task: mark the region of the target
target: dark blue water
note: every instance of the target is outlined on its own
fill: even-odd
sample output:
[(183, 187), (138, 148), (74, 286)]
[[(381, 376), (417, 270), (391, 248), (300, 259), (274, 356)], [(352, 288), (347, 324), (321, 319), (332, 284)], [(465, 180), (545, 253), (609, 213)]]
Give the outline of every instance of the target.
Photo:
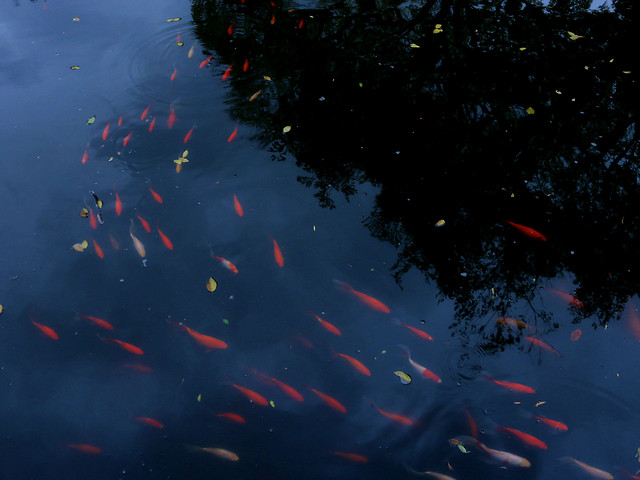
[[(360, 71), (325, 52), (312, 41), (331, 37), (317, 25), (341, 19), (339, 7), (316, 10), (236, 4), (203, 4), (182, 2), (115, 2), (87, 4), (71, 1), (6, 4), (0, 7), (0, 58), (2, 167), (0, 202), (2, 209), (0, 313), (0, 478), (68, 479), (161, 478), (409, 478), (409, 469), (444, 473), (456, 478), (585, 478), (588, 473), (557, 459), (570, 456), (620, 477), (638, 470), (638, 339), (633, 329), (637, 290), (616, 253), (635, 244), (620, 243), (585, 262), (602, 245), (545, 216), (545, 207), (561, 218), (563, 206), (574, 213), (572, 202), (543, 205), (518, 189), (515, 175), (530, 175), (520, 163), (511, 172), (487, 163), (498, 189), (486, 196), (483, 168), (463, 163), (469, 146), (456, 145), (443, 131), (456, 113), (445, 108), (431, 120), (418, 99), (415, 104), (428, 121), (442, 126), (430, 148), (416, 155), (422, 117), (405, 118), (402, 80), (371, 70), (366, 56)], [(474, 432), (467, 415), (474, 419), (482, 443), (529, 459), (531, 468), (499, 468), (473, 443), (465, 454), (447, 440)], [(541, 189), (571, 199), (573, 186), (558, 173), (542, 170), (527, 177)], [(548, 243), (532, 240), (502, 221), (532, 223), (549, 236)], [(275, 39), (254, 35), (257, 21), (269, 26), (272, 14), (286, 24)], [(546, 443), (547, 449), (534, 448), (499, 430), (501, 426), (523, 431)], [(209, 351), (183, 327), (226, 342), (227, 348)], [(80, 210), (98, 211), (91, 190), (102, 200), (103, 223), (94, 228)], [(499, 380), (533, 387), (535, 394), (512, 392), (488, 380), (488, 374)], [(442, 379), (434, 383), (411, 366), (400, 345), (408, 347), (414, 361)], [(568, 429), (559, 433), (531, 417), (531, 413), (562, 422)], [(603, 220), (620, 212), (595, 196)], [(525, 331), (496, 322), (505, 316), (531, 325)], [(224, 448), (240, 457), (234, 462), (201, 448)], [(305, 400), (297, 402), (269, 377), (293, 387)], [(358, 359), (371, 371), (368, 377), (337, 353)], [(399, 92), (371, 104), (378, 86)], [(272, 404), (249, 399), (234, 385), (252, 390)], [(285, 36), (305, 27), (316, 34), (298, 38)], [(428, 332), (433, 342), (414, 335), (405, 325)], [(558, 353), (531, 344), (525, 336), (544, 341)], [(239, 270), (235, 274), (211, 255), (230, 260)], [(134, 248), (131, 233), (144, 244), (144, 259)], [(383, 42), (369, 48), (383, 59), (387, 48)], [(313, 390), (332, 396), (342, 407), (326, 403)], [(114, 330), (103, 329), (86, 315), (110, 322)], [(414, 381), (404, 386), (394, 371), (408, 373)], [(314, 314), (331, 323), (342, 335), (323, 327)], [(492, 151), (476, 132), (482, 155)], [(274, 239), (282, 252), (283, 266), (274, 255)], [(212, 293), (205, 286), (210, 276), (218, 282)], [(427, 158), (428, 171), (412, 167)], [(580, 297), (573, 304), (557, 291)], [(590, 223), (572, 216), (577, 229)], [(579, 327), (582, 336), (573, 342), (570, 335)], [(241, 415), (243, 424), (220, 413)], [(234, 205), (234, 194), (242, 206), (242, 217)], [(175, 168), (186, 149), (188, 161)], [(54, 329), (48, 336), (35, 323)], [(84, 252), (72, 247), (87, 240)], [(513, 148), (498, 141), (496, 150)], [(116, 213), (116, 192), (123, 205)], [(147, 233), (138, 217), (151, 224)]]

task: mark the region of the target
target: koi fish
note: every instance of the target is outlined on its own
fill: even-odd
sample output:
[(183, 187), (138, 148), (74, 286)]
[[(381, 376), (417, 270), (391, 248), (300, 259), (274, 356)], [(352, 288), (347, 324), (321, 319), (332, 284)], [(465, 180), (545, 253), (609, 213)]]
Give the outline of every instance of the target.
[(108, 122), (103, 131), (102, 136), (103, 141), (106, 141), (109, 133), (110, 122)]
[(123, 143), (123, 147), (126, 147), (128, 143), (132, 136), (132, 132), (131, 132), (124, 138)]
[(478, 433), (478, 428), (476, 423), (474, 419), (468, 409), (465, 409), (464, 411), (469, 427), (470, 432), (472, 437), (477, 438), (479, 431)]
[(163, 202), (163, 201), (162, 197), (149, 186), (149, 190), (152, 196), (156, 202), (162, 204)]
[(524, 337), (524, 339), (528, 341), (533, 345), (550, 352), (557, 356), (558, 357), (562, 357), (562, 354), (545, 342), (539, 339), (532, 337)]
[(354, 453), (346, 452), (333, 451), (328, 453), (352, 462), (357, 463), (368, 463), (368, 458), (362, 455)]
[(133, 232), (134, 224), (132, 219), (130, 219), (130, 236), (132, 239), (135, 248), (137, 252), (140, 256), (144, 258), (146, 254), (145, 249), (143, 244), (138, 238), (134, 236)]
[(112, 246), (116, 251), (119, 250), (119, 245), (117, 241), (113, 236), (114, 235), (109, 234), (109, 239), (112, 245)]
[(491, 463), (497, 464), (505, 466), (529, 468), (531, 464), (527, 459), (508, 452), (491, 449), (476, 439), (465, 435), (461, 435), (449, 440), (449, 443), (453, 445), (467, 445), (477, 447), (486, 457), (490, 464)]
[(501, 324), (520, 329), (529, 329), (536, 332), (536, 328), (529, 325), (523, 321), (517, 319), (509, 318), (497, 318), (496, 322)]
[(514, 429), (507, 427), (501, 426), (497, 426), (496, 429), (497, 431), (502, 432), (509, 434), (513, 436), (526, 445), (530, 447), (547, 450), (547, 446), (544, 442), (533, 436), (524, 432)]
[(385, 304), (374, 298), (361, 292), (354, 290), (349, 284), (334, 279), (334, 283), (342, 290), (353, 295), (357, 298), (363, 303), (374, 310), (379, 311), (385, 313), (390, 313), (390, 309)]
[(236, 125), (234, 129), (230, 135), (227, 140), (228, 143), (232, 142), (236, 137), (238, 132), (238, 126)]
[(82, 164), (86, 164), (87, 163), (89, 159), (88, 151), (86, 148), (82, 156)]
[(276, 19), (275, 15), (272, 14), (272, 19), (271, 17), (270, 23), (271, 25), (275, 24)]
[(84, 454), (97, 455), (102, 453), (102, 449), (94, 445), (86, 444), (67, 444), (67, 448), (68, 447)]
[(528, 386), (522, 384), (511, 382), (504, 381), (500, 381), (495, 379), (489, 374), (485, 372), (483, 375), (489, 381), (499, 386), (512, 392), (523, 394), (534, 394), (535, 390)]
[(199, 344), (204, 347), (209, 351), (217, 349), (225, 349), (229, 346), (225, 342), (214, 337), (202, 334), (190, 328), (182, 323), (174, 323), (174, 324), (186, 330), (193, 339)]
[(559, 290), (557, 289), (550, 289), (550, 291), (565, 301), (578, 308), (583, 308), (583, 304), (581, 301), (567, 293)]
[(412, 360), (409, 349), (403, 345), (399, 345), (403, 352), (402, 355), (408, 358), (408, 360), (411, 365), (419, 374), (428, 379), (436, 383), (442, 383), (440, 377), (433, 372)]
[(78, 318), (88, 320), (100, 327), (107, 330), (112, 330), (114, 329), (113, 325), (106, 321), (102, 319), (95, 317), (87, 315), (78, 315)]
[(363, 364), (358, 360), (348, 355), (336, 352), (331, 349), (331, 354), (335, 357), (339, 357), (344, 359), (358, 372), (366, 376), (371, 376), (370, 370)]
[(97, 223), (98, 225), (97, 219), (91, 207), (89, 207), (89, 217), (91, 228), (96, 229), (97, 229)]
[(159, 421), (152, 418), (146, 417), (133, 417), (133, 419), (141, 423), (143, 423), (158, 429), (160, 429), (164, 428), (164, 425), (160, 422)]
[(194, 54), (194, 49), (195, 45), (192, 45), (188, 52), (188, 58), (192, 58)]
[(168, 128), (170, 129), (175, 125), (176, 119), (175, 111), (170, 106), (170, 113), (168, 119)]
[(424, 331), (406, 324), (401, 321), (397, 319), (394, 320), (396, 324), (404, 327), (420, 338), (421, 338), (427, 341), (433, 341), (433, 337)]
[(593, 478), (600, 479), (609, 480), (615, 478), (610, 473), (600, 469), (594, 467), (575, 459), (571, 457), (562, 457), (558, 459), (558, 460), (564, 463), (570, 463), (574, 465)]
[(222, 413), (216, 414), (216, 416), (226, 418), (236, 423), (244, 424), (246, 423), (246, 419), (240, 415), (239, 415), (235, 413), (228, 412), (224, 412), (226, 413)]
[(284, 263), (284, 261), (282, 253), (275, 239), (271, 238), (273, 242), (274, 252), (274, 257), (277, 264), (281, 267), (283, 267)]
[(299, 23), (298, 25), (298, 29), (301, 29), (303, 26), (304, 22), (304, 18), (301, 18)]
[(234, 193), (234, 208), (238, 216), (242, 217), (243, 215), (243, 210), (242, 206), (239, 201), (236, 195)]
[(267, 375), (252, 369), (250, 371), (255, 375), (269, 382), (273, 383), (277, 386), (287, 395), (295, 400), (299, 402), (303, 402), (304, 400), (303, 396), (296, 390), (292, 387), (274, 378), (267, 376)]
[(201, 69), (208, 65), (213, 57), (213, 55), (211, 55), (200, 63), (199, 68)]
[(170, 77), (170, 81), (174, 81), (177, 76), (177, 69), (174, 68), (174, 70), (171, 76)]
[(149, 105), (142, 113), (140, 118), (143, 120), (147, 117), (150, 111), (150, 109), (152, 105), (150, 103)]
[(124, 116), (120, 115), (117, 125), (119, 126), (117, 127), (121, 127), (123, 123), (123, 117)]
[(557, 431), (568, 431), (568, 427), (564, 423), (541, 416), (536, 415), (530, 412), (522, 411), (523, 415), (534, 419), (538, 422), (543, 424)]
[(138, 355), (143, 355), (144, 353), (142, 349), (132, 344), (113, 338), (105, 338), (98, 335), (101, 340), (106, 343), (115, 343), (123, 349), (131, 353)]
[(230, 76), (233, 65), (231, 63), (228, 68), (225, 71), (222, 76), (222, 81), (226, 81), (229, 77)]
[(169, 238), (161, 231), (158, 226), (157, 230), (159, 235), (160, 236), (163, 243), (169, 250), (173, 250), (173, 245)]
[(571, 341), (574, 342), (580, 339), (582, 335), (582, 332), (579, 328), (572, 331), (570, 337)]
[(232, 35), (233, 31), (233, 24), (230, 24), (227, 29), (227, 33), (228, 35)]
[(92, 239), (95, 251), (97, 256), (101, 259), (105, 258), (104, 257), (104, 253), (102, 249), (99, 245), (95, 239)]
[(342, 335), (340, 330), (332, 324), (329, 322), (314, 314), (312, 314), (315, 319), (321, 324), (324, 329), (331, 333), (335, 335), (340, 336)]
[(148, 233), (150, 232), (151, 228), (149, 223), (144, 219), (138, 215), (136, 215), (140, 222), (144, 230)]
[(245, 387), (240, 386), (229, 382), (231, 385), (239, 391), (252, 402), (258, 405), (263, 406), (268, 406), (269, 404), (266, 398), (256, 392)]
[(120, 216), (122, 212), (122, 208), (123, 208), (121, 200), (117, 192), (113, 192), (115, 193), (115, 211), (118, 216)]
[(243, 72), (247, 72), (248, 68), (249, 68), (249, 64), (248, 59), (245, 59), (245, 61), (243, 65)]
[(344, 405), (334, 398), (313, 388), (309, 389), (325, 402), (324, 403), (331, 408), (341, 413), (346, 413), (346, 408)]
[(398, 414), (385, 411), (381, 409), (372, 401), (369, 403), (381, 414), (387, 418), (397, 423), (405, 425), (411, 426), (415, 424), (414, 420), (408, 417)]
[(151, 132), (154, 130), (156, 123), (156, 117), (154, 116), (149, 125), (148, 131)]
[(32, 320), (32, 323), (45, 335), (50, 338), (54, 340), (58, 340), (59, 338), (58, 334), (50, 327), (47, 326), (36, 322)]
[(193, 131), (195, 127), (192, 127), (185, 136), (183, 142), (185, 144), (189, 141), (192, 135)]
[(220, 448), (202, 447), (194, 447), (201, 451), (212, 454), (218, 457), (226, 460), (235, 461), (239, 461), (239, 456), (235, 453), (225, 449)]
[(238, 274), (239, 272), (238, 268), (232, 263), (228, 260), (224, 258), (214, 255), (213, 256), (213, 257), (221, 262), (223, 266), (235, 274)]
[(438, 473), (436, 472), (428, 471), (420, 472), (413, 469), (405, 465), (403, 465), (406, 470), (410, 473), (421, 476), (429, 476), (437, 480), (455, 480), (454, 478), (447, 475)]
[(529, 238), (536, 240), (539, 240), (545, 242), (548, 240), (544, 235), (537, 231), (529, 227), (505, 220), (505, 222), (513, 227), (518, 231)]

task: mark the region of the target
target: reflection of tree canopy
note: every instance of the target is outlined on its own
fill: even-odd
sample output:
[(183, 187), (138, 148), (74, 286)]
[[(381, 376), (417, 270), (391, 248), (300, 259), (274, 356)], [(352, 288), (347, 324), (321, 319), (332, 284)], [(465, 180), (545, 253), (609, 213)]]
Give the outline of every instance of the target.
[[(443, 295), (456, 301), (458, 323), (489, 312), (507, 314), (515, 302), (533, 300), (543, 277), (553, 277), (566, 270), (576, 277), (577, 295), (586, 305), (573, 313), (580, 319), (596, 314), (603, 323), (618, 316), (627, 298), (640, 290), (636, 269), (639, 260), (638, 227), (638, 135), (636, 131), (637, 87), (631, 73), (631, 3), (615, 1), (612, 11), (588, 9), (590, 1), (558, 1), (545, 7), (538, 2), (440, 0), (423, 4), (380, 2), (338, 3), (325, 7), (297, 9), (278, 0), (246, 0), (245, 4), (193, 0), (193, 15), (204, 46), (217, 52), (220, 63), (241, 66), (247, 57), (252, 67), (245, 73), (234, 67), (231, 115), (258, 128), (257, 138), (280, 159), (290, 153), (309, 174), (299, 180), (314, 188), (321, 205), (333, 208), (332, 193), (352, 195), (360, 182), (370, 181), (381, 189), (367, 224), (374, 235), (398, 246), (398, 260), (394, 268), (398, 280), (413, 265), (438, 285)], [(530, 241), (502, 223), (503, 218), (529, 226), (546, 234), (548, 243)], [(247, 99), (260, 88), (263, 92), (254, 102)], [(443, 228), (433, 226), (440, 218), (447, 220)], [(284, 125), (293, 125), (289, 133), (281, 132)], [(230, 36), (225, 32), (231, 23), (235, 32)]]

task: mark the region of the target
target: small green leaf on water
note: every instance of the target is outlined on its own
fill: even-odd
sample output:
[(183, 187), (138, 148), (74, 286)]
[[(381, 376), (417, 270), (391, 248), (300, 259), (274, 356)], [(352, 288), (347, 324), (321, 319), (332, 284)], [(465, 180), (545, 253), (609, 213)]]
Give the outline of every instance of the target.
[(463, 444), (459, 443), (457, 446), (461, 452), (467, 454), (471, 452), (465, 448)]
[(358, 83), (359, 87), (363, 88), (361, 87), (363, 87), (363, 83), (361, 82)]
[(96, 116), (94, 115), (92, 116), (88, 119), (87, 124), (90, 125), (94, 123), (96, 119)]
[(381, 353), (381, 354), (385, 354), (388, 352), (386, 350), (382, 350)]
[(170, 18), (165, 21), (167, 22), (173, 22), (180, 21), (181, 19), (181, 17), (178, 17), (174, 18)]
[(531, 107), (529, 107), (526, 109), (526, 113), (530, 115), (531, 115), (535, 114), (535, 110)]
[(222, 321), (225, 325), (229, 325), (229, 320), (225, 318), (223, 318)]
[(578, 35), (575, 34), (575, 33), (568, 31), (567, 30), (567, 34), (569, 35), (570, 40), (574, 40), (573, 41), (584, 38), (584, 36)]
[(433, 32), (434, 34), (441, 33), (443, 31), (442, 28), (442, 24), (436, 24), (434, 29)]
[(197, 397), (197, 401), (200, 402), (201, 402), (202, 395), (200, 393)]
[(526, 50), (528, 48), (526, 47), (520, 47), (519, 50), (522, 51)]
[(72, 70), (78, 70), (80, 67), (76, 65), (72, 66), (69, 68)]
[(275, 408), (275, 404), (273, 400), (271, 400), (270, 399), (269, 404), (272, 408)]
[(412, 48), (421, 48), (420, 45), (413, 43), (411, 43), (410, 46)]
[(184, 42), (177, 42), (177, 46), (181, 47), (184, 46)]
[(410, 384), (412, 380), (410, 375), (404, 372), (400, 371), (394, 371), (394, 374), (400, 378), (401, 383), (405, 385)]
[(290, 132), (292, 127), (289, 125), (288, 125), (284, 127), (282, 131), (284, 132), (282, 133), (286, 133)]

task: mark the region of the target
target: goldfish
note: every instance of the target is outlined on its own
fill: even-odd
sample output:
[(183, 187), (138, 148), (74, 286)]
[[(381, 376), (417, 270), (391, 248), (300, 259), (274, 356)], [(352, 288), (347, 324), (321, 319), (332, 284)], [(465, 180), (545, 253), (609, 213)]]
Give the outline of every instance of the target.
[(570, 337), (571, 341), (574, 342), (580, 339), (582, 334), (581, 328), (580, 330), (579, 328), (572, 331)]
[(449, 440), (449, 443), (453, 445), (467, 445), (477, 447), (481, 453), (485, 455), (488, 462), (505, 466), (529, 468), (531, 464), (527, 459), (508, 452), (491, 449), (473, 437), (461, 435)]
[(336, 352), (332, 350), (331, 352), (333, 357), (339, 357), (344, 359), (358, 372), (366, 376), (371, 376), (370, 370), (363, 364), (358, 360), (348, 355)]
[(564, 463), (570, 463), (574, 465), (592, 478), (608, 480), (615, 478), (610, 473), (600, 469), (594, 467), (575, 459), (571, 457), (562, 457), (558, 459), (558, 460)]
[(160, 236), (163, 243), (169, 250), (173, 250), (173, 245), (169, 238), (159, 229), (159, 226), (157, 229), (159, 236)]
[(89, 207), (89, 217), (91, 228), (96, 229), (97, 229), (97, 223), (98, 225), (97, 219), (91, 207)]
[(524, 329), (528, 329), (536, 331), (536, 328), (529, 325), (521, 320), (510, 318), (498, 318), (495, 322), (512, 327), (524, 330)]
[(160, 429), (164, 428), (164, 426), (162, 423), (155, 419), (147, 417), (133, 417), (133, 419), (139, 422), (146, 424), (155, 428)]
[(528, 386), (521, 384), (512, 382), (500, 381), (495, 379), (489, 374), (485, 372), (484, 375), (487, 380), (512, 392), (524, 394), (534, 394), (535, 390)]
[(104, 253), (102, 249), (99, 245), (95, 239), (92, 239), (95, 251), (97, 256), (102, 259), (104, 258)]
[(89, 159), (88, 151), (86, 148), (82, 156), (82, 164), (86, 164), (87, 163)]
[(151, 228), (149, 223), (144, 219), (138, 215), (136, 215), (140, 222), (144, 230), (148, 233), (151, 231)]
[(208, 65), (213, 57), (213, 55), (211, 55), (200, 63), (199, 68), (201, 69)]
[(168, 119), (168, 128), (170, 129), (175, 125), (176, 119), (175, 111), (170, 106), (170, 113)]
[(301, 29), (303, 26), (304, 22), (304, 18), (301, 18), (299, 23), (298, 25), (298, 29)]
[(190, 328), (182, 323), (173, 323), (176, 325), (186, 330), (193, 339), (199, 344), (204, 347), (209, 351), (217, 349), (225, 349), (229, 346), (225, 342), (214, 337), (202, 334)]
[(277, 264), (281, 267), (283, 267), (284, 263), (284, 261), (283, 256), (278, 244), (275, 239), (271, 238), (273, 242), (274, 253), (274, 257)]
[(138, 238), (134, 236), (133, 232), (134, 224), (132, 219), (130, 219), (130, 236), (132, 239), (135, 248), (137, 252), (140, 256), (144, 258), (146, 254), (145, 249), (143, 244)]
[(133, 363), (124, 363), (123, 366), (132, 370), (142, 373), (149, 373), (153, 372), (152, 368), (149, 367), (145, 365)]
[(118, 127), (121, 127), (123, 123), (123, 117), (121, 114), (117, 123)]
[(403, 352), (402, 354), (407, 357), (409, 362), (414, 369), (421, 375), (426, 378), (436, 383), (442, 383), (440, 377), (433, 372), (412, 360), (409, 349), (403, 345), (399, 345)]
[(342, 290), (353, 295), (357, 298), (363, 303), (374, 310), (379, 311), (385, 313), (390, 313), (390, 309), (385, 304), (374, 298), (370, 296), (358, 291), (354, 289), (348, 284), (334, 279), (334, 283)]
[(557, 431), (568, 431), (568, 427), (564, 423), (541, 416), (539, 416), (529, 412), (524, 412), (528, 417), (532, 418), (541, 423)]
[(275, 24), (276, 19), (275, 15), (272, 14), (272, 19), (271, 17), (270, 23), (271, 25)]
[(474, 419), (468, 409), (464, 410), (469, 427), (470, 433), (472, 437), (477, 438), (478, 436), (478, 428), (476, 423)]
[(188, 58), (192, 58), (194, 54), (195, 45), (192, 45), (189, 50), (188, 53)]
[(191, 137), (195, 127), (192, 127), (185, 136), (183, 142), (185, 144), (189, 141)]
[(138, 355), (143, 355), (144, 353), (142, 349), (132, 344), (113, 338), (105, 338), (98, 335), (101, 340), (106, 343), (114, 343), (118, 345), (123, 349), (131, 353)]
[(106, 141), (109, 133), (110, 122), (108, 122), (103, 131), (102, 136), (103, 141)]
[(397, 423), (405, 425), (411, 426), (415, 424), (415, 420), (405, 416), (398, 414), (385, 411), (381, 409), (372, 401), (369, 403), (381, 414), (391, 420)]
[(88, 444), (67, 444), (67, 447), (71, 448), (82, 453), (93, 455), (97, 455), (102, 453), (102, 449), (96, 446)]
[(239, 201), (236, 195), (234, 193), (233, 199), (234, 197), (234, 208), (238, 216), (242, 217), (243, 215), (243, 210), (242, 206)]
[(539, 240), (545, 242), (548, 240), (544, 235), (537, 231), (529, 227), (505, 220), (505, 222), (513, 227), (518, 231), (529, 238), (536, 240)]
[(177, 76), (177, 69), (174, 68), (174, 70), (170, 77), (170, 81), (174, 81)]
[(78, 315), (78, 318), (88, 320), (100, 327), (107, 330), (113, 330), (114, 328), (112, 324), (102, 319), (93, 316), (85, 315)]
[(562, 354), (545, 342), (539, 339), (532, 337), (527, 336), (529, 337), (524, 337), (524, 339), (531, 343), (531, 344), (548, 351), (552, 353), (558, 357), (562, 357)]
[(362, 455), (354, 453), (346, 452), (333, 451), (328, 453), (352, 462), (357, 463), (368, 463), (368, 458)]
[(150, 111), (150, 109), (152, 105), (150, 103), (147, 108), (143, 111), (140, 118), (143, 120), (147, 117)]
[(436, 472), (428, 471), (420, 472), (413, 469), (404, 465), (404, 468), (410, 473), (421, 476), (429, 476), (437, 480), (455, 480), (454, 478), (447, 475), (438, 473)]
[(156, 202), (162, 204), (163, 202), (163, 201), (162, 197), (149, 186), (149, 190), (152, 196)]
[(245, 59), (245, 61), (243, 65), (243, 72), (247, 72), (248, 68), (249, 68), (249, 64), (248, 59)]
[(156, 123), (156, 117), (154, 116), (151, 121), (148, 128), (148, 131), (151, 132), (154, 130)]
[(54, 340), (58, 340), (59, 338), (58, 334), (50, 327), (36, 322), (32, 320), (32, 323), (45, 335), (50, 338)]
[(115, 193), (115, 211), (118, 216), (120, 216), (122, 212), (122, 208), (123, 208), (121, 200), (117, 192), (113, 192)]
[(421, 338), (427, 341), (433, 341), (433, 337), (424, 331), (406, 324), (397, 319), (394, 320), (396, 324), (404, 327), (420, 338)]
[(571, 295), (565, 292), (561, 291), (557, 289), (550, 289), (550, 291), (565, 301), (578, 308), (583, 308), (584, 304), (579, 300)]
[(223, 74), (222, 79), (222, 81), (226, 81), (229, 77), (230, 76), (233, 65), (231, 64), (230, 64)]
[(236, 423), (244, 424), (246, 423), (246, 419), (240, 415), (239, 415), (235, 413), (228, 412), (224, 412), (226, 413), (222, 413), (216, 414), (216, 416), (226, 418)]
[(114, 235), (109, 234), (109, 238), (111, 243), (114, 250), (119, 250), (119, 245), (117, 241), (113, 236)]
[(198, 450), (212, 454), (220, 458), (232, 461), (239, 461), (239, 456), (235, 453), (225, 449), (220, 448), (202, 447), (194, 447)]
[(268, 406), (269, 404), (266, 398), (256, 392), (245, 387), (240, 386), (229, 382), (231, 385), (239, 391), (253, 403), (262, 406)]
[(346, 413), (346, 408), (344, 405), (334, 398), (313, 388), (309, 389), (325, 402), (324, 403), (331, 408), (341, 413)]
[(279, 380), (275, 379), (255, 370), (250, 370), (253, 374), (269, 382), (273, 383), (277, 386), (287, 395), (295, 400), (299, 402), (303, 402), (304, 400), (303, 396), (296, 390), (292, 387)]
[(228, 35), (232, 35), (233, 31), (233, 24), (230, 24), (227, 29), (227, 33)]
[(497, 426), (495, 431), (497, 431), (509, 434), (515, 437), (520, 441), (526, 445), (530, 447), (547, 450), (547, 446), (544, 442), (533, 436), (524, 432), (514, 429), (507, 427), (501, 426)]
[(255, 100), (261, 93), (262, 89), (261, 89), (257, 91), (249, 97), (249, 101), (251, 102)]
[(335, 335), (340, 336), (342, 335), (340, 330), (332, 324), (329, 322), (314, 314), (312, 314), (315, 319), (321, 324), (323, 328), (329, 332)]
[(232, 142), (236, 137), (238, 132), (238, 126), (236, 125), (234, 129), (230, 135), (229, 136), (227, 140), (228, 143)]
[(228, 260), (224, 258), (214, 255), (212, 255), (213, 257), (221, 262), (223, 266), (235, 274), (238, 274), (239, 272), (238, 268), (232, 263)]

